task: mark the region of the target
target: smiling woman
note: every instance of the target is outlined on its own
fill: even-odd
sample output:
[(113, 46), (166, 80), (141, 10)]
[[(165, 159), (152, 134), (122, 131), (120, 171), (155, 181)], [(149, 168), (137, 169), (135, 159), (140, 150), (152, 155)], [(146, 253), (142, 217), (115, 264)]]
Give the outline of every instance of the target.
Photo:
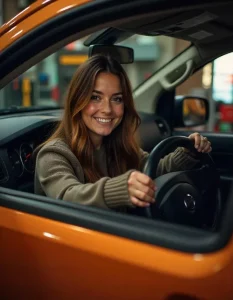
[[(140, 119), (135, 109), (129, 80), (122, 66), (115, 60), (109, 56), (99, 55), (94, 55), (79, 67), (70, 83), (65, 104), (65, 110), (63, 119), (54, 134), (43, 144), (38, 149), (36, 168), (35, 193), (82, 204), (123, 211), (136, 206), (146, 207), (155, 202), (156, 184), (151, 178), (141, 172), (149, 154), (140, 149), (136, 137), (136, 131), (140, 123)], [(192, 154), (182, 148), (178, 149), (160, 160), (157, 171), (158, 176), (169, 172), (193, 167), (198, 163), (198, 159)], [(198, 134), (194, 134), (189, 136), (194, 142), (199, 151), (207, 152), (211, 150), (209, 141)]]

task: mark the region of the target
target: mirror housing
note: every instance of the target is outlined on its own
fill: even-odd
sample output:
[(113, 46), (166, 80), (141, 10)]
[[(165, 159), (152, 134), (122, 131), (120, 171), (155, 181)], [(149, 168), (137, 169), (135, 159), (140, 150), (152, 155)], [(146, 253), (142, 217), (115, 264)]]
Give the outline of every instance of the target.
[(89, 48), (88, 56), (90, 57), (95, 55), (97, 54), (101, 54), (108, 55), (112, 57), (117, 60), (120, 64), (129, 64), (134, 62), (134, 50), (131, 48), (123, 46), (115, 45), (111, 45), (97, 44), (95, 45), (91, 45)]
[(202, 97), (196, 96), (180, 96), (180, 95), (175, 97), (174, 118), (174, 127), (193, 127), (197, 126), (204, 125), (206, 124), (209, 118), (209, 104), (207, 99)]

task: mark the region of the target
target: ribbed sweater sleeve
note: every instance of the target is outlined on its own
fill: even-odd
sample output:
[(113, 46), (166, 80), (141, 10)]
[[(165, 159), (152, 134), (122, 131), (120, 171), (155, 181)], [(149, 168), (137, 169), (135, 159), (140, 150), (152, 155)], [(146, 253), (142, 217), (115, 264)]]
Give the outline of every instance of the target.
[(103, 208), (118, 208), (127, 206), (131, 206), (128, 193), (127, 182), (128, 177), (133, 170), (128, 171), (122, 175), (112, 178), (108, 177), (104, 177), (94, 183), (84, 183), (84, 177), (81, 165), (70, 149), (55, 143), (43, 147), (39, 152), (37, 156), (36, 167), (35, 190), (36, 194), (44, 194), (52, 198), (59, 199), (76, 203)]

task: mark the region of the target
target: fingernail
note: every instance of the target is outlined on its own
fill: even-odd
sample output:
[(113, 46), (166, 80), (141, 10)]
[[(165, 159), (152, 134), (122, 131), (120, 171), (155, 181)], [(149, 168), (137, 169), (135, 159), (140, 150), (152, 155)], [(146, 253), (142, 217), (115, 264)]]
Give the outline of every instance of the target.
[(144, 206), (149, 207), (150, 205), (150, 203), (146, 203), (146, 205)]

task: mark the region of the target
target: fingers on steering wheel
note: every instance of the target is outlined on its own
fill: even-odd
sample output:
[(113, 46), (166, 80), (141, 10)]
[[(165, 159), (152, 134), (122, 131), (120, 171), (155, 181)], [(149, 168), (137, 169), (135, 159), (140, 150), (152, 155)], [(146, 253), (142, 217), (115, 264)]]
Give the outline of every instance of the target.
[(153, 203), (154, 201), (153, 192), (147, 193), (139, 190), (135, 190), (134, 193), (134, 197), (135, 195), (136, 199), (140, 199), (142, 201), (149, 202)]
[(198, 149), (199, 152), (202, 152), (204, 149), (206, 141), (205, 140), (203, 136), (200, 136), (200, 143)]
[(206, 152), (209, 152), (210, 144), (210, 143), (206, 137), (201, 136), (201, 142), (200, 146), (198, 150), (200, 152), (204, 152), (202, 153)]
[(131, 201), (135, 206), (142, 207), (146, 207), (150, 206), (150, 203), (138, 200), (136, 197), (132, 196), (131, 197)]
[(193, 141), (194, 139), (194, 145), (197, 150), (200, 146), (201, 142), (201, 135), (199, 133), (195, 133), (190, 136)]
[(201, 151), (204, 152), (208, 153), (212, 151), (212, 149), (211, 144), (207, 139), (206, 144), (203, 150)]

